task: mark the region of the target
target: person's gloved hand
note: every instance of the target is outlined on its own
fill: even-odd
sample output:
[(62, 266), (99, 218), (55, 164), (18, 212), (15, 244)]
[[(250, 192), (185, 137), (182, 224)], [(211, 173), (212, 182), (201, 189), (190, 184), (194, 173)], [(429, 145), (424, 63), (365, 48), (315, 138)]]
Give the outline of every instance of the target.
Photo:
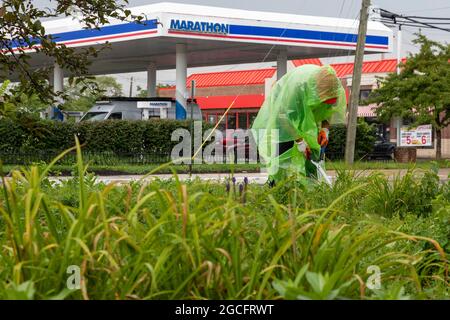
[(305, 154), (305, 156), (307, 160), (311, 160), (311, 151), (309, 147), (307, 147)]
[(308, 146), (306, 142), (303, 140), (299, 141), (296, 141), (297, 147), (300, 152), (303, 153), (307, 150)]

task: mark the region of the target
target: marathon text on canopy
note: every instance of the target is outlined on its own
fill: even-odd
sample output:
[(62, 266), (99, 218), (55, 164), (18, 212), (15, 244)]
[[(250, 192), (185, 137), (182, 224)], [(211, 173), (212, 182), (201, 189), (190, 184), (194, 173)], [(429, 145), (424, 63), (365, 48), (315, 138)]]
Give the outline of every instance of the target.
[(184, 31), (191, 32), (208, 33), (229, 34), (229, 24), (209, 22), (195, 21), (185, 20), (173, 19), (171, 20), (170, 29), (173, 30)]

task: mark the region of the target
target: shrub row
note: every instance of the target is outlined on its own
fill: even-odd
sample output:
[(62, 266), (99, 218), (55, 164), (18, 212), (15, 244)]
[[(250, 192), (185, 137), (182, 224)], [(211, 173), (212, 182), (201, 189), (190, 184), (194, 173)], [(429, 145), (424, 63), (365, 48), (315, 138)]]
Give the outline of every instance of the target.
[[(165, 155), (169, 154), (176, 142), (171, 141), (171, 135), (174, 130), (179, 128), (190, 129), (190, 121), (166, 120), (153, 119), (148, 121), (104, 121), (75, 123), (50, 121), (25, 117), (17, 120), (5, 119), (0, 119), (0, 153), (5, 163), (8, 157), (19, 155), (25, 157), (30, 156), (37, 159), (52, 157), (56, 154), (74, 145), (75, 134), (83, 145), (83, 150), (90, 153), (123, 155), (142, 154)], [(355, 158), (359, 159), (371, 151), (375, 137), (375, 129), (364, 122), (360, 122), (357, 127)], [(341, 159), (344, 154), (346, 134), (346, 127), (342, 125), (333, 125), (330, 130), (330, 140), (327, 151), (327, 156), (332, 159)], [(203, 130), (211, 128), (210, 124), (203, 123)]]
[[(171, 141), (171, 133), (178, 128), (190, 129), (190, 121), (166, 120), (153, 119), (148, 121), (106, 121), (73, 123), (42, 120), (37, 120), (30, 118), (23, 118), (18, 120), (0, 119), (0, 153), (7, 154), (30, 154), (46, 152), (60, 152), (73, 146), (75, 134), (83, 145), (83, 150), (89, 152), (109, 152), (117, 154), (128, 154), (145, 153), (164, 154), (170, 151), (177, 142)], [(211, 127), (207, 124), (203, 124), (203, 131)]]

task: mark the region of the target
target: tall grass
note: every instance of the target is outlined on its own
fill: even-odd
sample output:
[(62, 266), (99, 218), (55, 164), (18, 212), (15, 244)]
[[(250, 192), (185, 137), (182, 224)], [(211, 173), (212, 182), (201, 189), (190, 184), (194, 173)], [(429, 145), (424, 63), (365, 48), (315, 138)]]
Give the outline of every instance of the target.
[[(53, 185), (45, 176), (62, 155), (45, 168), (33, 167), (12, 172), (11, 178), (2, 177), (0, 204), (0, 298), (41, 299), (312, 299), (359, 298), (363, 299), (444, 296), (448, 283), (447, 254), (438, 242), (428, 237), (409, 235), (382, 222), (367, 218), (345, 219), (346, 213), (369, 186), (365, 181), (354, 182), (350, 176), (342, 176), (333, 189), (323, 185), (307, 188), (288, 182), (273, 189), (251, 185), (245, 191), (245, 196), (236, 191), (227, 192), (225, 185), (212, 182), (180, 182), (175, 173), (172, 181), (155, 181), (151, 183), (109, 184), (98, 184), (86, 173), (87, 167), (83, 162), (80, 147), (77, 140), (77, 178), (61, 185)], [(367, 266), (376, 265), (382, 270), (382, 288), (374, 290), (367, 289)], [(68, 277), (67, 268), (73, 264), (81, 269), (81, 286), (79, 290), (68, 289), (66, 282)], [(415, 243), (430, 244), (426, 249), (416, 250)], [(317, 202), (321, 192), (329, 192), (323, 202)]]

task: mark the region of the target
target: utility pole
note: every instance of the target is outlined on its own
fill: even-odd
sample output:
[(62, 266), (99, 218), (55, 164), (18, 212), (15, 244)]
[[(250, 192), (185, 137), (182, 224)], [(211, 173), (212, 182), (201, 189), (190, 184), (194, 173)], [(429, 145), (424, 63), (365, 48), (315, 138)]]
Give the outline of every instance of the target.
[[(193, 110), (195, 95), (195, 87), (196, 83), (194, 79), (191, 82), (191, 89), (190, 116), (191, 122), (190, 127), (191, 145), (192, 151), (190, 152), (196, 152), (195, 150), (194, 127)], [(189, 175), (191, 178), (192, 174), (192, 162), (194, 161), (194, 157), (192, 156), (189, 163)]]
[(401, 62), (401, 54), (402, 36), (402, 26), (403, 25), (399, 24), (397, 34), (397, 65), (396, 72), (397, 70), (397, 75), (399, 75), (401, 70), (399, 65)]
[(130, 97), (132, 97), (133, 81), (133, 75), (130, 80), (129, 96)]
[(368, 11), (370, 4), (370, 0), (362, 0), (362, 4), (361, 8), (357, 43), (352, 80), (351, 96), (350, 98), (349, 113), (347, 125), (347, 130), (345, 152), (345, 162), (351, 165), (354, 161), (357, 119), (357, 114), (359, 102), (359, 96), (364, 50), (366, 40), (367, 24), (369, 15)]
[[(397, 34), (397, 66), (396, 70), (398, 76), (400, 73), (400, 67), (399, 65), (401, 61), (401, 51), (402, 37), (401, 24), (399, 24)], [(397, 117), (396, 125), (397, 127), (396, 131), (397, 141), (397, 147), (399, 147), (401, 142), (401, 127), (403, 122), (401, 117)]]

